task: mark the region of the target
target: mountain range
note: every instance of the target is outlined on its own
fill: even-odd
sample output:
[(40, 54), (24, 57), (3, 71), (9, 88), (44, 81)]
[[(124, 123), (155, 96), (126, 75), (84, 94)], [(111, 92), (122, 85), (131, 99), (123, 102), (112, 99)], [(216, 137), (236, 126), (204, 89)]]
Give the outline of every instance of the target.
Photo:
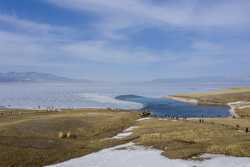
[(47, 73), (29, 72), (9, 72), (7, 73), (0, 73), (0, 82), (67, 82), (74, 81), (76, 80), (72, 79)]
[(241, 77), (243, 76), (235, 77), (225, 77), (220, 76), (216, 77), (203, 77), (185, 78), (175, 78), (161, 79), (156, 79), (149, 81), (145, 82), (148, 83), (176, 83), (180, 84), (183, 83), (187, 84), (200, 83), (200, 84), (204, 83), (208, 84), (215, 83), (250, 83), (250, 77)]

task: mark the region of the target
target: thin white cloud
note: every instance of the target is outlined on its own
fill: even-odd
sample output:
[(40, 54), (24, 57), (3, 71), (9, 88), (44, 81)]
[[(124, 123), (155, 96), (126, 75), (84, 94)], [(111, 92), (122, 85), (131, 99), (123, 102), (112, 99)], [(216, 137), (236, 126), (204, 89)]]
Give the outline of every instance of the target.
[(39, 34), (41, 35), (44, 34), (69, 34), (74, 32), (74, 30), (68, 27), (52, 25), (51, 24), (39, 23), (25, 19), (21, 18), (19, 18), (16, 16), (12, 15), (0, 14), (0, 24), (9, 26), (14, 27), (18, 30), (23, 32)]
[(224, 48), (223, 44), (215, 43), (207, 41), (203, 41), (205, 40), (201, 41), (193, 41), (192, 46), (193, 49), (197, 51), (209, 53), (209, 54), (214, 53), (223, 53), (225, 50), (225, 46)]
[(53, 54), (53, 50), (49, 50), (47, 49), (51, 49), (48, 39), (44, 40), (40, 40), (39, 37), (36, 37), (13, 33), (8, 32), (0, 31), (0, 51), (1, 59), (0, 64), (7, 65), (7, 64), (12, 65), (24, 65), (37, 64), (42, 63), (42, 59)]
[(151, 4), (145, 0), (44, 0), (53, 5), (75, 11), (87, 11), (92, 12), (98, 15), (102, 18), (97, 21), (92, 23), (93, 28), (97, 30), (99, 34), (102, 34), (104, 39), (119, 40), (127, 40), (128, 36), (123, 32), (138, 31), (148, 26), (156, 26), (163, 30), (167, 30), (171, 28), (177, 28), (189, 31), (205, 31), (211, 32), (218, 31), (222, 33), (240, 31), (247, 31), (250, 27), (250, 18), (249, 20), (250, 12), (250, 1), (246, 0), (229, 0), (211, 1), (187, 0), (167, 1), (158, 5), (153, 0)]
[[(81, 60), (89, 60), (98, 62), (121, 63), (147, 63), (159, 61), (170, 58), (162, 55), (159, 55), (145, 48), (136, 48), (132, 49), (128, 48), (119, 49), (114, 46), (107, 40), (95, 40), (89, 41), (79, 40), (71, 40), (64, 35), (59, 37), (52, 34), (57, 33), (65, 34), (71, 32), (72, 37), (78, 32), (68, 28), (51, 25), (50, 24), (38, 23), (25, 19), (21, 19), (15, 16), (5, 15), (0, 15), (0, 23), (14, 26), (18, 31), (16, 32), (0, 31), (0, 54), (3, 61), (0, 63), (7, 64), (11, 64), (24, 65), (40, 63), (49, 63), (48, 60), (60, 60), (60, 57)], [(113, 37), (117, 38), (116, 34), (108, 34)], [(117, 23), (118, 27), (122, 25)], [(113, 29), (113, 25), (109, 28)], [(28, 33), (22, 33), (24, 32), (30, 32)]]
[(40, 40), (39, 36), (23, 35), (16, 33), (12, 33), (8, 32), (0, 31), (0, 51), (1, 59), (5, 61), (0, 61), (0, 64), (14, 64), (18, 65), (41, 64), (52, 64), (64, 59), (69, 59), (77, 61), (81, 61), (88, 60), (98, 62), (125, 64), (146, 63), (150, 63), (170, 59), (172, 58), (163, 54), (159, 55), (144, 48), (136, 49), (118, 49), (114, 47), (105, 41), (63, 41), (56, 38), (51, 38), (49, 35), (42, 40)]
[(52, 38), (48, 35), (46, 39), (42, 40), (38, 37), (27, 35), (23, 35), (16, 33), (12, 33), (0, 31), (0, 50), (1, 60), (0, 64), (14, 64), (18, 65), (41, 64), (47, 64), (60, 63), (60, 60), (69, 59), (77, 61), (81, 61), (88, 60), (97, 62), (101, 62), (121, 64), (139, 64), (163, 62), (167, 64), (172, 64), (176, 63), (175, 65), (184, 63), (193, 65), (200, 60), (207, 60), (202, 63), (197, 63), (201, 65), (208, 64), (210, 60), (212, 62), (219, 61), (224, 61), (228, 59), (241, 59), (248, 56), (247, 55), (250, 51), (249, 43), (242, 44), (228, 43), (230, 44), (218, 43), (214, 43), (206, 41), (194, 41), (192, 50), (183, 50), (182, 53), (177, 53), (166, 50), (157, 53), (145, 48), (118, 48), (105, 41), (61, 41), (56, 38)]
[(78, 42), (72, 43), (65, 45), (62, 46), (63, 52), (67, 55), (72, 55), (78, 58), (95, 61), (98, 62), (104, 62), (119, 63), (123, 64), (148, 63), (158, 62), (164, 60), (171, 60), (173, 57), (164, 53), (158, 54), (144, 48), (131, 49), (127, 48), (125, 49), (121, 49), (110, 46), (105, 42), (107, 41), (92, 41), (90, 42)]
[(193, 53), (199, 54), (208, 57), (216, 56), (220, 55), (224, 58), (222, 59), (231, 59), (234, 57), (239, 57), (243, 55), (243, 56), (247, 57), (247, 56), (250, 51), (250, 43), (247, 41), (240, 43), (236, 41), (228, 41), (218, 42), (201, 40), (199, 41), (193, 41), (192, 43), (192, 47)]
[(76, 0), (47, 0), (52, 4), (63, 7), (75, 10), (86, 10), (98, 13), (101, 15), (105, 15), (105, 17), (117, 18), (125, 16), (132, 20), (136, 19), (140, 21), (155, 23), (159, 22), (175, 26), (197, 26), (199, 27), (214, 26), (230, 28), (228, 26), (238, 27), (243, 26), (249, 26), (250, 22), (249, 17), (250, 13), (249, 9), (250, 5), (250, 1), (246, 0), (233, 0), (207, 1), (189, 0), (191, 1), (180, 0), (175, 3), (165, 3), (159, 6), (152, 3), (149, 4), (142, 0)]

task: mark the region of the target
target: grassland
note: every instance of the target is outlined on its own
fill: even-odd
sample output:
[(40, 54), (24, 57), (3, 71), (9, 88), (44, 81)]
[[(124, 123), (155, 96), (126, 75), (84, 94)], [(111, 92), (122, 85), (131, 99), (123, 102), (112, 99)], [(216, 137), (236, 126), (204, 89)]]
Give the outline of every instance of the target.
[[(88, 110), (72, 110), (60, 112), (33, 111), (29, 110), (9, 110), (1, 111), (0, 122), (0, 166), (6, 167), (11, 166), (22, 166), (26, 167), (33, 166), (37, 167), (60, 162), (74, 157), (78, 157), (108, 147), (127, 142), (126, 140), (105, 140), (105, 139), (113, 136), (135, 123), (138, 114), (132, 112), (128, 112), (90, 109)], [(59, 138), (58, 135), (61, 132), (74, 134), (75, 138)]]
[[(138, 114), (131, 112), (124, 112), (105, 110), (98, 110), (92, 109), (90, 110), (68, 110), (62, 112), (30, 111), (14, 110), (16, 111), (8, 110), (0, 119), (0, 166), (40, 166), (57, 163), (69, 159), (85, 155), (99, 150), (108, 147), (132, 141), (138, 144), (149, 146), (163, 150), (163, 155), (172, 158), (184, 158), (182, 159), (192, 158), (203, 153), (219, 153), (238, 156), (250, 156), (250, 136), (244, 132), (246, 127), (250, 127), (250, 123), (248, 119), (235, 119), (229, 118), (207, 119), (204, 123), (200, 123), (199, 120), (177, 120), (152, 118), (148, 120), (138, 121)], [(115, 136), (117, 133), (133, 125), (139, 126), (134, 131), (133, 135), (125, 139), (118, 140), (106, 139)], [(58, 132), (70, 132), (78, 137), (71, 139), (62, 139), (58, 137)]]
[[(178, 120), (163, 120), (155, 118), (141, 122), (138, 128), (133, 135), (138, 136), (136, 143), (148, 146), (152, 146), (155, 148), (163, 150), (163, 154), (170, 158), (181, 158), (185, 159), (197, 157), (204, 153), (210, 153), (223, 154), (237, 156), (250, 156), (250, 134), (246, 133), (246, 129), (250, 127), (250, 108), (244, 105), (242, 109), (235, 108), (235, 110), (239, 116), (238, 118), (216, 118), (204, 119), (201, 124), (200, 119)], [(180, 98), (188, 101), (193, 99), (198, 101), (198, 104), (203, 104), (208, 105), (212, 104), (221, 105), (226, 105), (231, 102), (239, 101), (250, 102), (250, 88), (235, 88), (221, 91), (205, 93), (183, 94), (172, 96), (175, 98)]]
[(198, 103), (201, 104), (225, 105), (230, 102), (243, 101), (250, 101), (250, 88), (230, 88), (232, 89), (228, 89), (222, 90), (214, 91), (202, 93), (196, 93), (184, 94), (180, 94), (172, 96), (173, 97), (178, 97), (186, 99), (193, 99), (198, 100)]
[[(27, 167), (32, 166), (42, 166), (61, 162), (73, 158), (85, 155), (105, 148), (132, 141), (141, 145), (153, 147), (162, 150), (164, 155), (170, 158), (180, 158), (184, 159), (195, 158), (204, 153), (211, 153), (250, 157), (250, 133), (246, 133), (246, 128), (250, 128), (250, 108), (247, 106), (241, 106), (235, 110), (240, 116), (236, 118), (215, 118), (205, 119), (202, 122), (198, 119), (177, 120), (153, 118), (141, 121), (135, 121), (139, 118), (138, 113), (132, 112), (106, 110), (100, 109), (66, 110), (59, 112), (50, 112), (38, 110), (0, 110), (0, 166), (23, 166)], [(178, 97), (197, 100), (203, 104), (210, 104), (225, 105), (230, 102), (241, 101), (250, 101), (250, 88), (238, 88), (218, 92), (176, 95)], [(124, 139), (110, 139), (115, 135), (125, 129), (136, 124), (137, 127), (132, 135)], [(59, 132), (70, 132), (77, 138), (62, 138), (58, 137)]]
[(170, 158), (176, 158), (187, 159), (197, 157), (204, 153), (210, 153), (223, 154), (237, 156), (250, 156), (250, 134), (245, 133), (245, 128), (250, 126), (250, 120), (234, 119), (230, 118), (224, 119), (206, 119), (204, 123), (200, 123), (198, 119), (184, 120), (163, 120), (155, 118), (141, 122), (140, 123), (139, 128), (136, 129), (134, 135), (140, 137), (135, 141), (139, 144), (148, 146), (152, 146), (155, 148), (163, 150), (163, 154)]

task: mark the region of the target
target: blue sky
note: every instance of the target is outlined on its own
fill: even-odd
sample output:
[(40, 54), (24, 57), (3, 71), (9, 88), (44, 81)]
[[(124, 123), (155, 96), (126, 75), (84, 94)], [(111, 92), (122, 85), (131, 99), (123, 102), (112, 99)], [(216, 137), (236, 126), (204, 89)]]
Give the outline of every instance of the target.
[(96, 80), (149, 80), (157, 78), (170, 78), (216, 76), (250, 76), (250, 0), (23, 0), (0, 0), (0, 72), (16, 71), (23, 72), (27, 71), (48, 72), (70, 77), (86, 78)]

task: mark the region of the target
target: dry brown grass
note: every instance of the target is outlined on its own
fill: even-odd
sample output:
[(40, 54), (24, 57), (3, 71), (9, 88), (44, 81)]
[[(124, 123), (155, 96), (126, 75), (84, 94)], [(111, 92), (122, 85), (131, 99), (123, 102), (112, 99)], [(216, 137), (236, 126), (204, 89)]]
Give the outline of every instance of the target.
[[(111, 137), (132, 125), (137, 118), (137, 114), (132, 112), (123, 112), (103, 110), (96, 110), (92, 109), (90, 110), (80, 110), (57, 112), (53, 113), (43, 111), (25, 112), (19, 115), (14, 114), (10, 115), (6, 115), (0, 118), (0, 166), (23, 166), (27, 167), (32, 166), (42, 166), (60, 162), (72, 158), (80, 156), (111, 146), (128, 141), (110, 140), (102, 140)], [(58, 137), (58, 132), (62, 132), (65, 137)], [(72, 136), (77, 136), (76, 138)]]
[(240, 117), (245, 118), (250, 117), (250, 106), (249, 108), (239, 109), (236, 110), (237, 113)]
[(176, 96), (184, 96), (189, 95), (193, 97), (197, 97), (197, 98), (206, 96), (223, 95), (231, 94), (246, 93), (250, 93), (250, 87), (243, 87), (245, 88), (240, 87), (238, 88), (234, 88), (219, 90), (207, 92), (199, 93), (195, 93), (183, 94), (179, 94)]
[(139, 136), (137, 143), (144, 145), (151, 146), (164, 151), (164, 155), (168, 156), (170, 158), (190, 158), (194, 156), (199, 155), (203, 153), (215, 153), (232, 155), (239, 156), (250, 156), (250, 134), (246, 134), (243, 130), (239, 130), (235, 127), (237, 123), (241, 128), (249, 126), (249, 121), (245, 120), (246, 121), (236, 120), (232, 119), (224, 121), (223, 119), (205, 120), (205, 123), (201, 123), (197, 120), (180, 121), (172, 120), (158, 120), (157, 118), (141, 122), (139, 128), (135, 130), (135, 135)]
[[(199, 105), (200, 104), (211, 105), (209, 104), (216, 105), (227, 105), (227, 103), (240, 101), (249, 102), (250, 102), (250, 88), (230, 88), (232, 89), (228, 89), (216, 91), (201, 93), (180, 94), (179, 94), (172, 97), (177, 97), (187, 99), (193, 99), (198, 100)], [(240, 109), (239, 108), (235, 109), (236, 112), (238, 116), (239, 116), (242, 118), (250, 117), (250, 108), (248, 105), (248, 108)]]
[(202, 93), (198, 93), (182, 94), (175, 95), (174, 97), (179, 97), (186, 98), (195, 99), (199, 101), (199, 104), (212, 104), (221, 105), (225, 105), (230, 102), (241, 101), (250, 101), (250, 88), (233, 88), (231, 89), (227, 89), (219, 91), (215, 91)]

